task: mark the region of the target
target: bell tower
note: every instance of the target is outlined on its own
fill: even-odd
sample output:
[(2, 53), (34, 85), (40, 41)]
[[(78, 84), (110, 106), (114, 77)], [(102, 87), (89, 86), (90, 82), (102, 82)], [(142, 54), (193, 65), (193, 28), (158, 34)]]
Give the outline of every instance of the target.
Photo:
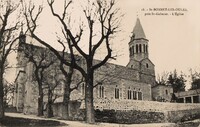
[(139, 18), (137, 18), (135, 26), (133, 30), (132, 35), (130, 39), (129, 46), (129, 57), (130, 59), (128, 64), (127, 65), (128, 68), (131, 68), (135, 70), (135, 71), (138, 75), (138, 80), (142, 82), (144, 82), (153, 86), (155, 85), (155, 66), (151, 60), (149, 59), (149, 55), (148, 44), (149, 40), (147, 39), (146, 38), (145, 34), (140, 21)]
[(140, 61), (146, 58), (148, 58), (148, 38), (147, 40), (144, 32), (144, 31), (140, 22), (139, 18), (137, 18), (135, 27), (134, 27), (131, 38), (129, 44), (129, 51), (130, 61), (133, 60)]

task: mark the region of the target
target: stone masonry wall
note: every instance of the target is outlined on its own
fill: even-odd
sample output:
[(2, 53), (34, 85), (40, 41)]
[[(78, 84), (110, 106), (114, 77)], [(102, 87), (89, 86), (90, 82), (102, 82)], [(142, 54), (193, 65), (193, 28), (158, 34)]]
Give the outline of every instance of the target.
[(95, 109), (99, 109), (101, 110), (106, 109), (123, 110), (132, 110), (149, 111), (158, 112), (175, 111), (190, 110), (194, 110), (199, 109), (200, 111), (200, 104), (193, 104), (177, 103), (159, 102), (154, 101), (150, 101), (128, 100), (118, 100), (114, 99), (110, 100), (106, 99), (98, 99), (94, 100)]
[(24, 108), (23, 113), (26, 114), (37, 114), (38, 100), (38, 92), (37, 83), (35, 82), (26, 82), (25, 87), (25, 93), (24, 97), (25, 95), (24, 102)]

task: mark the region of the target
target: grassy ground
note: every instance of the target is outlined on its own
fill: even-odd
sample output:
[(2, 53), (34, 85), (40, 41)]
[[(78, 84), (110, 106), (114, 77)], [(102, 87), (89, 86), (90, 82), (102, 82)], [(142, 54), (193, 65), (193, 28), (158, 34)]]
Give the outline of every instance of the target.
[(9, 117), (7, 116), (0, 121), (0, 126), (7, 126), (5, 127), (12, 126), (27, 126), (25, 127), (34, 126), (67, 126), (66, 124), (62, 123), (58, 122), (60, 121), (47, 120), (31, 119), (21, 118)]

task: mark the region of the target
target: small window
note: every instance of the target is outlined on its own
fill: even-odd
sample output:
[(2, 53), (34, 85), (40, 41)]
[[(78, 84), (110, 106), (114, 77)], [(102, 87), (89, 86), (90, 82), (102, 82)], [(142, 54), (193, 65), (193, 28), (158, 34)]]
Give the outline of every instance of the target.
[(138, 94), (138, 100), (142, 100), (142, 96), (143, 96), (141, 91), (139, 91)]
[(115, 99), (119, 99), (119, 87), (118, 89), (116, 85), (115, 92)]
[(164, 91), (166, 92), (166, 95), (168, 95), (168, 90)]
[(141, 54), (142, 50), (142, 46), (143, 45), (139, 44), (139, 51)]
[(104, 87), (101, 83), (99, 86), (99, 96), (100, 98), (104, 98)]
[(133, 99), (136, 100), (137, 100), (137, 93), (134, 89), (133, 94)]
[(146, 52), (145, 49), (145, 44), (143, 44), (143, 52), (145, 53)]
[(148, 46), (146, 44), (146, 51), (148, 54)]
[(131, 99), (132, 97), (132, 91), (130, 90), (130, 86), (128, 89), (128, 99)]
[(137, 44), (136, 46), (136, 53), (138, 53), (138, 48), (139, 48)]
[(149, 68), (149, 66), (147, 62), (146, 64), (146, 68)]

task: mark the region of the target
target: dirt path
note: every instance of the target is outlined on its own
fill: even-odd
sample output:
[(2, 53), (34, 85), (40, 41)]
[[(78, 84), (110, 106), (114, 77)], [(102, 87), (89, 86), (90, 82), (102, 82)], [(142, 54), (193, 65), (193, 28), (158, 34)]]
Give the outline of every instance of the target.
[(34, 119), (49, 120), (53, 120), (58, 121), (64, 123), (65, 123), (71, 127), (172, 127), (176, 125), (173, 123), (158, 123), (142, 124), (120, 124), (104, 123), (97, 123), (94, 125), (87, 124), (83, 122), (79, 121), (73, 121), (59, 120), (52, 118), (46, 118), (38, 117), (34, 115), (25, 115), (21, 113), (5, 113), (6, 116), (14, 117), (27, 118)]

